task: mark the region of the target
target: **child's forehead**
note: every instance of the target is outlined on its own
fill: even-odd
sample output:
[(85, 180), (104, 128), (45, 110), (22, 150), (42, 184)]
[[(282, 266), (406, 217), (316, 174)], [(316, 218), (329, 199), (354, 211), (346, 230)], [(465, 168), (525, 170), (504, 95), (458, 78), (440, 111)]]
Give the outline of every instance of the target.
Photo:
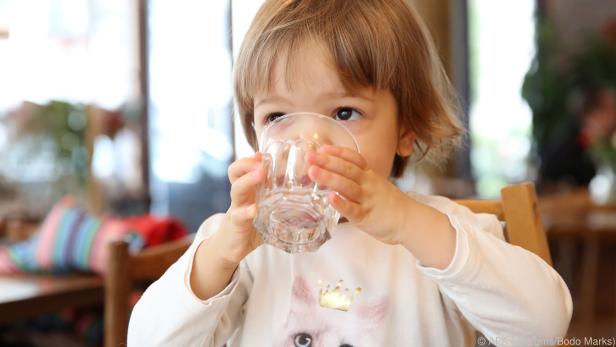
[(337, 74), (333, 74), (321, 79), (313, 78), (317, 75), (311, 75), (307, 73), (287, 80), (283, 77), (274, 78), (268, 87), (265, 83), (262, 88), (258, 89), (254, 95), (253, 99), (255, 106), (265, 102), (286, 102), (300, 100), (317, 102), (350, 97), (362, 97), (371, 100), (375, 90), (371, 87), (355, 85), (348, 86), (343, 83)]
[(274, 59), (273, 68), (270, 72), (268, 89), (275, 89), (283, 88), (291, 90), (297, 87), (304, 87), (313, 85), (319, 81), (340, 88), (344, 87), (341, 79), (341, 75), (335, 64), (331, 55), (322, 44), (313, 41), (309, 41), (302, 44), (293, 50), (288, 50)]
[(317, 42), (306, 42), (293, 51), (287, 51), (275, 58), (272, 70), (266, 72), (268, 76), (261, 76), (259, 85), (255, 92), (255, 99), (267, 98), (273, 95), (282, 95), (294, 93), (304, 93), (317, 94), (325, 96), (338, 97), (355, 94), (365, 89), (370, 89), (369, 86), (364, 86), (345, 79), (342, 71), (337, 67), (331, 54), (324, 45)]

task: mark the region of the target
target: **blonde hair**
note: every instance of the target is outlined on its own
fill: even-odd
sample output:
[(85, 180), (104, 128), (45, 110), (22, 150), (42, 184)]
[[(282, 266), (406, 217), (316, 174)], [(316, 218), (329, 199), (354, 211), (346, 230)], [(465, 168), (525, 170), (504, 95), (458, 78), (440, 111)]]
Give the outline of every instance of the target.
[[(426, 157), (433, 161), (443, 159), (453, 145), (457, 144), (463, 129), (455, 113), (455, 100), (451, 87), (427, 30), (420, 18), (403, 0), (269, 0), (260, 8), (249, 29), (240, 50), (235, 68), (235, 95), (239, 113), (248, 142), (256, 149), (257, 141), (254, 127), (254, 96), (256, 92), (271, 87), (273, 67), (277, 59), (286, 59), (287, 74), (295, 52), (307, 39), (322, 43), (330, 53), (341, 80), (347, 89), (352, 90), (358, 86), (374, 87), (378, 90), (389, 90), (396, 99), (399, 125), (411, 130), (415, 136), (415, 156), (420, 159)], [(402, 175), (408, 159), (396, 155), (391, 175), (396, 178)]]

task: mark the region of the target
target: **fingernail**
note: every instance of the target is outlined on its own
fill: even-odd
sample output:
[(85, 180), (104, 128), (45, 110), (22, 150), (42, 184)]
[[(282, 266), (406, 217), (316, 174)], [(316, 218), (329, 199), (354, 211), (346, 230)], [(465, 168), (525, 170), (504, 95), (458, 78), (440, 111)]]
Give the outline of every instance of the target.
[(262, 153), (260, 152), (256, 152), (253, 157), (254, 160), (261, 161), (262, 157)]
[(255, 178), (260, 178), (261, 176), (261, 169), (256, 169), (256, 170), (252, 172), (252, 176)]

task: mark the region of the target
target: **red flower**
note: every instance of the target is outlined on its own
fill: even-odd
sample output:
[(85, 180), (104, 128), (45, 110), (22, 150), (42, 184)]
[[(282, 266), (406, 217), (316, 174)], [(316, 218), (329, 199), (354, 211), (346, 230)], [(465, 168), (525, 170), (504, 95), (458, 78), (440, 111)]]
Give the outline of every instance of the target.
[(608, 21), (607, 22), (603, 27), (601, 31), (601, 35), (605, 40), (611, 44), (616, 46), (616, 18), (615, 18)]
[(584, 149), (588, 149), (593, 143), (593, 142), (590, 135), (585, 131), (583, 130), (578, 133), (576, 141), (580, 146), (580, 147)]

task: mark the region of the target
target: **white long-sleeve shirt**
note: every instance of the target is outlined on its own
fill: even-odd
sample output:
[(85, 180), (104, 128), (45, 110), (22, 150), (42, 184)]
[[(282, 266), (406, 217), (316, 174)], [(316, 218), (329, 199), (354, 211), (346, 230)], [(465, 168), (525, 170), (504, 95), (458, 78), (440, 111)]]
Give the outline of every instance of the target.
[[(215, 215), (207, 219), (200, 228), (191, 247), (162, 277), (148, 288), (134, 309), (130, 321), (128, 339), (129, 346), (252, 346), (475, 346), (475, 330), (482, 332), (493, 344), (506, 346), (553, 345), (566, 333), (572, 312), (572, 304), (569, 291), (562, 279), (549, 265), (533, 253), (505, 242), (501, 225), (493, 215), (475, 214), (446, 198), (412, 194), (412, 197), (445, 213), (456, 232), (455, 254), (449, 266), (442, 270), (425, 267), (405, 248), (381, 243), (348, 223), (338, 225), (331, 237), (317, 252), (290, 255), (269, 245), (260, 246), (243, 260), (226, 288), (210, 300), (199, 300), (191, 290), (189, 278), (194, 255), (198, 245), (218, 229), (223, 215)], [(346, 311), (331, 308), (326, 302), (330, 299)], [(342, 279), (340, 293), (334, 290)]]

